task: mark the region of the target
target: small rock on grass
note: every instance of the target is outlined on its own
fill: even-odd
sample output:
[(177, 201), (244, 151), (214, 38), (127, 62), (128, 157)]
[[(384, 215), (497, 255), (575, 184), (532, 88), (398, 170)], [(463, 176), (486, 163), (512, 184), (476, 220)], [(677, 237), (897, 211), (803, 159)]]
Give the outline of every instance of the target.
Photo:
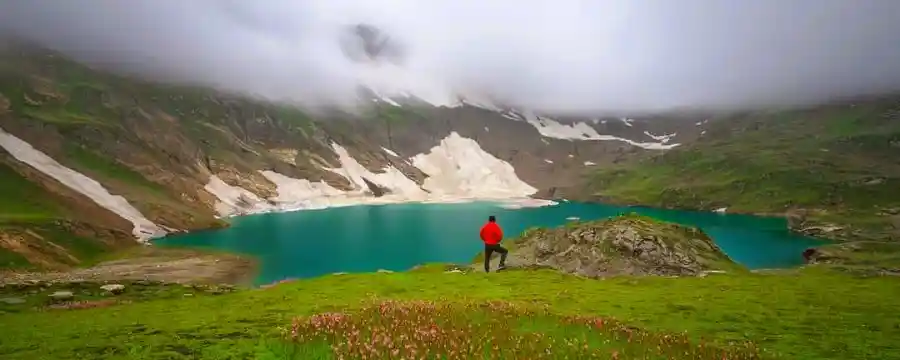
[(125, 286), (120, 284), (109, 284), (99, 287), (103, 290), (112, 294), (120, 294), (124, 292), (125, 288)]
[(9, 305), (13, 305), (22, 304), (26, 302), (25, 300), (21, 298), (12, 297), (10, 298), (0, 298), (0, 303), (8, 304)]
[(70, 300), (75, 297), (74, 296), (73, 292), (69, 291), (57, 291), (49, 295), (50, 298), (55, 301), (65, 301)]

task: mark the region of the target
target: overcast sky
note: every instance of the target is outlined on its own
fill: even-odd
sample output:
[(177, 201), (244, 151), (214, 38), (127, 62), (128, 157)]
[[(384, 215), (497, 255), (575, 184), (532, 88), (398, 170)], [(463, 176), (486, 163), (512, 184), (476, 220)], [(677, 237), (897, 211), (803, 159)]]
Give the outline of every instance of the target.
[[(354, 97), (356, 84), (363, 83), (386, 92), (405, 90), (436, 101), (456, 93), (489, 95), (513, 104), (551, 111), (650, 111), (683, 106), (722, 107), (819, 101), (835, 96), (900, 90), (900, 1), (892, 0), (399, 0), (5, 0), (0, 3), (0, 26), (84, 59), (112, 63), (162, 79), (196, 82), (292, 101), (345, 103)], [(358, 64), (343, 56), (337, 40), (343, 26), (363, 22), (379, 26), (407, 48), (405, 66)]]

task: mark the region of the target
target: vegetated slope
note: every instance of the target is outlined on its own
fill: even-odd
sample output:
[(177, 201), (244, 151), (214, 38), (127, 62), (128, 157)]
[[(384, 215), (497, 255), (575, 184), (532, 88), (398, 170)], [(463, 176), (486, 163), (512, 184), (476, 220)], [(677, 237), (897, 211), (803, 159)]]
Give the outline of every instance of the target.
[[(731, 273), (697, 277), (619, 277), (602, 280), (587, 279), (548, 270), (489, 273), (446, 273), (442, 270), (405, 273), (332, 275), (260, 289), (215, 296), (178, 296), (195, 292), (177, 285), (155, 292), (168, 299), (120, 305), (109, 304), (109, 295), (95, 309), (34, 311), (32, 303), (2, 307), (11, 313), (0, 314), (3, 331), (0, 356), (5, 359), (65, 358), (118, 359), (215, 359), (269, 358), (286, 360), (294, 350), (315, 354), (330, 353), (330, 343), (283, 343), (294, 317), (325, 313), (347, 313), (352, 321), (355, 310), (376, 300), (429, 300), (451, 308), (418, 321), (414, 315), (392, 324), (387, 316), (382, 324), (392, 325), (385, 336), (408, 334), (418, 329), (430, 332), (432, 321), (452, 328), (493, 324), (491, 335), (508, 346), (529, 346), (510, 344), (506, 338), (529, 332), (541, 333), (561, 347), (573, 338), (590, 339), (590, 349), (621, 350), (621, 359), (652, 357), (657, 345), (666, 348), (672, 344), (653, 340), (685, 331), (693, 349), (702, 341), (711, 347), (742, 347), (749, 340), (762, 349), (762, 359), (900, 359), (900, 323), (895, 315), (900, 309), (900, 283), (889, 277), (856, 278), (817, 267), (776, 274)], [(616, 330), (588, 330), (585, 325), (567, 329), (565, 324), (534, 316), (517, 316), (512, 319), (523, 323), (484, 323), (509, 318), (454, 304), (506, 301), (521, 307), (543, 308), (545, 304), (554, 315), (607, 318), (609, 327), (623, 322), (636, 338), (629, 342), (626, 333), (613, 338)], [(124, 296), (155, 293), (127, 285)], [(98, 301), (99, 297), (76, 290), (76, 300)], [(462, 345), (470, 332), (462, 332), (453, 340)], [(690, 354), (665, 358), (694, 359)], [(5, 291), (2, 298), (19, 296)], [(342, 327), (321, 327), (323, 331)], [(352, 337), (352, 331), (338, 334)], [(485, 338), (468, 339), (474, 343)], [(643, 331), (651, 333), (642, 339)]]
[(591, 176), (582, 195), (587, 198), (624, 203), (707, 210), (725, 208), (729, 211), (768, 214), (786, 214), (793, 229), (806, 233), (844, 240), (893, 240), (900, 236), (900, 144), (900, 97), (865, 99), (790, 111), (755, 112), (713, 119), (698, 141), (654, 157), (603, 169)]
[[(546, 135), (547, 125), (510, 119), (499, 109), (472, 106), (438, 107), (419, 102), (403, 103), (374, 98), (359, 115), (336, 110), (313, 115), (297, 108), (194, 87), (162, 85), (99, 71), (73, 61), (55, 52), (17, 43), (0, 51), (0, 127), (9, 144), (22, 141), (65, 167), (98, 182), (109, 200), (119, 195), (145, 219), (168, 231), (202, 229), (223, 224), (214, 217), (224, 211), (232, 214), (285, 207), (302, 209), (310, 196), (330, 196), (349, 189), (372, 198), (422, 185), (427, 176), (410, 158), (431, 151), (454, 132), (466, 139), (476, 140), (480, 157), (485, 153), (513, 165), (515, 178), (507, 181), (508, 185), (521, 179), (547, 197), (553, 197), (553, 188), (573, 185), (590, 167), (652, 152), (619, 140), (574, 140)], [(64, 235), (76, 227), (85, 238), (85, 253), (101, 252), (129, 243), (136, 222), (123, 220), (120, 212), (108, 210), (5, 150), (1, 150), (5, 191), (20, 194), (29, 201), (7, 197), (0, 233), (9, 234), (2, 243), (3, 266), (54, 267), (83, 263), (84, 259)], [(593, 123), (586, 125), (622, 137), (642, 136), (641, 142), (659, 141), (634, 129), (657, 135), (652, 123), (614, 119), (609, 124)], [(49, 226), (56, 228), (71, 221), (78, 223), (39, 237), (24, 231)], [(472, 162), (468, 154), (452, 154), (445, 164)], [(261, 171), (277, 173), (279, 184)], [(297, 202), (294, 207), (284, 206), (284, 199)], [(51, 247), (59, 254), (44, 257)], [(356, 169), (343, 168), (351, 160)], [(47, 244), (34, 247), (36, 239)], [(398, 180), (393, 189), (385, 184)]]
[(543, 228), (530, 229), (512, 241), (514, 245), (510, 254), (512, 266), (546, 266), (565, 272), (594, 278), (621, 275), (703, 276), (709, 271), (741, 271), (741, 267), (731, 261), (707, 235), (698, 229), (660, 221), (635, 214), (628, 214), (608, 219), (584, 222), (573, 222), (561, 227), (549, 229)]

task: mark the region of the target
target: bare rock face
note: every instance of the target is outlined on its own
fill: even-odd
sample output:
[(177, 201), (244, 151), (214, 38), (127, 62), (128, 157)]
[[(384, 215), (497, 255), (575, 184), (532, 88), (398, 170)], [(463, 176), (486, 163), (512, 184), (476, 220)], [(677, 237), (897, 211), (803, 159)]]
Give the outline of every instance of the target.
[(375, 197), (380, 197), (390, 193), (390, 190), (376, 184), (364, 177), (362, 179), (368, 188)]
[(725, 270), (738, 268), (705, 233), (697, 229), (659, 221), (636, 215), (625, 215), (616, 218), (589, 222), (575, 222), (559, 228), (529, 230), (513, 243), (514, 248), (510, 255), (512, 266), (523, 267), (548, 266), (564, 272), (590, 277), (625, 275), (699, 276), (710, 270)]

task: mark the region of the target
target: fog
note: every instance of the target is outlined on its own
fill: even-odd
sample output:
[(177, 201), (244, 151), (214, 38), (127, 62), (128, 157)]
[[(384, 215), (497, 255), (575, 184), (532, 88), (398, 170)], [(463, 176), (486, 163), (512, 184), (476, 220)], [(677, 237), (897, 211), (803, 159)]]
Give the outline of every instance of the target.
[[(78, 0), (7, 0), (0, 3), (0, 29), (7, 35), (22, 36), (85, 61), (166, 81), (199, 84), (308, 105), (325, 104), (352, 105), (357, 99), (357, 85), (365, 85), (384, 94), (407, 92), (435, 103), (444, 103), (460, 95), (539, 110), (572, 113), (641, 112), (690, 107), (722, 109), (815, 103), (838, 97), (900, 90), (900, 0), (678, 0), (517, 0), (356, 0), (219, 0)], [(362, 61), (348, 55), (340, 40), (350, 25), (368, 23), (382, 30), (398, 54), (392, 61)]]

